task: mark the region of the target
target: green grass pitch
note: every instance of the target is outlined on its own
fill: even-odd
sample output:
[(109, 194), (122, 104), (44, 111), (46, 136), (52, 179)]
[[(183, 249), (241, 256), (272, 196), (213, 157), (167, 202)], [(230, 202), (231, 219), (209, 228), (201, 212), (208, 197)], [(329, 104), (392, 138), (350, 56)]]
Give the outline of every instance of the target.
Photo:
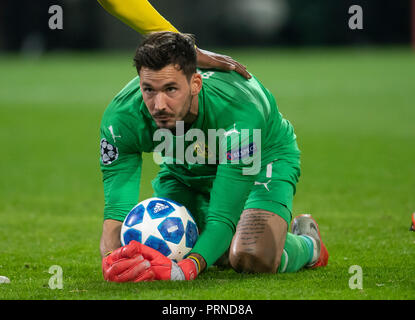
[[(99, 168), (99, 126), (102, 114), (110, 100), (134, 75), (130, 53), (106, 54), (55, 54), (36, 59), (22, 59), (16, 56), (0, 56), (0, 275), (9, 277), (11, 284), (0, 284), (0, 299), (283, 299), (415, 299), (415, 233), (409, 232), (410, 216), (415, 206), (415, 53), (405, 48), (384, 49), (287, 50), (269, 49), (229, 50), (225, 52), (242, 62), (275, 94), (281, 113), (294, 124), (302, 154), (302, 172), (294, 204), (294, 214), (312, 213), (319, 223), (322, 235), (331, 256), (327, 267), (314, 270), (303, 270), (294, 274), (239, 274), (231, 270), (210, 269), (193, 282), (164, 282), (115, 284), (102, 281), (99, 241), (102, 225), (103, 193)], [(150, 155), (145, 158), (140, 199), (152, 196), (150, 181), (157, 171)], [(48, 285), (51, 275), (47, 272), (52, 265), (59, 265), (63, 272), (63, 288), (52, 290)], [(362, 271), (362, 289), (351, 289), (349, 267), (359, 265)]]

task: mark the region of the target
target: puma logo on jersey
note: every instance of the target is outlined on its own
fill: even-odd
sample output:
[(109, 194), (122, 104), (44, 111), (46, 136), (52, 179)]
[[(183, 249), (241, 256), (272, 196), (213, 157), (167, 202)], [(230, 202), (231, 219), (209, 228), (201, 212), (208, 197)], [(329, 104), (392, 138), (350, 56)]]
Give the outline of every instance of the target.
[(119, 135), (115, 135), (114, 132), (113, 127), (112, 125), (108, 127), (109, 130), (112, 136), (114, 142), (116, 142), (116, 138), (121, 138), (121, 136)]
[(255, 181), (255, 185), (263, 185), (267, 191), (270, 191), (268, 185), (271, 181), (272, 180), (268, 180), (266, 183), (262, 183), (262, 182)]
[(234, 122), (234, 128), (230, 130), (225, 132), (224, 135), (225, 137), (229, 136), (234, 133), (239, 134), (240, 134), (240, 132), (236, 130), (236, 125)]

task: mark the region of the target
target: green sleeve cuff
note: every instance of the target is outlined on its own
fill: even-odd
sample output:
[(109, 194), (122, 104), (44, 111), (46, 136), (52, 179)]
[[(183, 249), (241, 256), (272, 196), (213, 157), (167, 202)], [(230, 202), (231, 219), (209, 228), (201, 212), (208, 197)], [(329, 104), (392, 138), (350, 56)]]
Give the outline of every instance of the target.
[(131, 205), (119, 206), (112, 205), (110, 206), (106, 206), (104, 209), (104, 220), (110, 219), (119, 221), (123, 222), (125, 218), (128, 214), (130, 211), (136, 204), (129, 204)]

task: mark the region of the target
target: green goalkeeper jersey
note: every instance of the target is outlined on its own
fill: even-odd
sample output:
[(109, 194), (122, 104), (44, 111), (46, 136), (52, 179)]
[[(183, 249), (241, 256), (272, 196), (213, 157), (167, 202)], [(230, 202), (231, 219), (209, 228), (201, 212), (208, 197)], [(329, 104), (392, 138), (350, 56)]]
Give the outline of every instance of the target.
[(158, 129), (143, 100), (138, 77), (129, 82), (113, 99), (104, 113), (101, 124), (101, 159), (100, 164), (103, 175), (105, 201), (104, 218), (122, 221), (138, 201), (143, 152), (160, 151), (163, 161), (161, 165), (163, 172), (167, 172), (197, 193), (210, 193), (209, 205), (199, 226), (202, 231), (193, 250), (205, 257), (208, 266), (219, 256), (206, 251), (213, 250), (215, 241), (230, 243), (239, 219), (259, 169), (277, 159), (289, 159), (298, 155), (299, 151), (295, 143), (296, 137), (292, 126), (279, 112), (273, 96), (254, 76), (248, 81), (235, 72), (224, 72), (213, 70), (201, 70), (203, 85), (198, 97), (198, 116), (191, 126), (181, 133), (176, 128), (176, 135), (167, 138), (169, 132)]

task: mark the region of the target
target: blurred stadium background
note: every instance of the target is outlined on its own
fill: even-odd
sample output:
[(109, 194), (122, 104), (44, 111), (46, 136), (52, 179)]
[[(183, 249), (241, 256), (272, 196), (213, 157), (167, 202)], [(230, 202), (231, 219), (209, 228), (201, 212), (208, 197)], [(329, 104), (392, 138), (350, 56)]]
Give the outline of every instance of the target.
[[(384, 0), (317, 0), (313, 1), (295, 0), (173, 0), (154, 0), (150, 1), (157, 10), (182, 32), (189, 32), (197, 35), (199, 46), (316, 46), (347, 45), (376, 45), (409, 44), (411, 37), (411, 0), (392, 1)], [(137, 43), (137, 33), (112, 17), (95, 1), (71, 0), (18, 0), (2, 0), (0, 4), (0, 50), (30, 52), (38, 54), (45, 51), (73, 49), (80, 50), (103, 49), (125, 49), (134, 48)], [(64, 29), (57, 31), (48, 29), (48, 7), (55, 4), (61, 5), (64, 13)], [(348, 26), (349, 13), (348, 8), (355, 4), (360, 5), (364, 13), (364, 29), (351, 31)]]

